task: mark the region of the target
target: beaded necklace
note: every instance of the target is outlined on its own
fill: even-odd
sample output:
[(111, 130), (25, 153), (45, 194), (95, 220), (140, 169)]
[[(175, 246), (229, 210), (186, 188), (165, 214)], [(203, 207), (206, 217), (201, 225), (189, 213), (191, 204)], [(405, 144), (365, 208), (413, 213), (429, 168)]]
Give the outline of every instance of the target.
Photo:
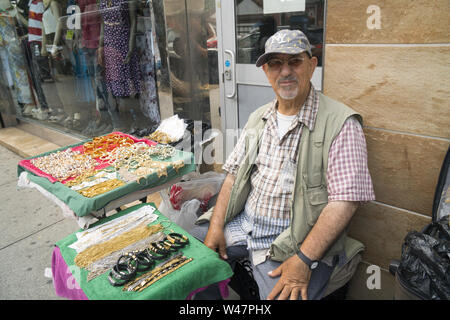
[(70, 178), (78, 176), (87, 171), (91, 171), (98, 163), (89, 156), (70, 149), (67, 149), (63, 151), (58, 151), (45, 156), (32, 159), (30, 161), (35, 167), (52, 176), (59, 181), (63, 181)]

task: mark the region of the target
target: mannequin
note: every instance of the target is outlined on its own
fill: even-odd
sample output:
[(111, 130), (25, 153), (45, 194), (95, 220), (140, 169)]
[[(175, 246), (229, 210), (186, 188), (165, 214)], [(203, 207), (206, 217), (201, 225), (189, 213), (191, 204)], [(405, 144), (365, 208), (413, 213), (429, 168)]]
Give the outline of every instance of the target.
[(104, 72), (104, 68), (97, 63), (97, 52), (99, 49), (99, 42), (101, 26), (101, 20), (99, 8), (97, 0), (76, 0), (81, 12), (81, 51), (85, 61), (91, 82), (91, 87), (95, 89), (96, 106), (88, 111), (91, 120), (82, 132), (82, 134), (89, 137), (104, 134), (113, 130), (112, 121), (112, 112), (108, 97), (108, 91), (103, 76)]
[(11, 78), (13, 82), (16, 93), (18, 105), (16, 109), (16, 112), (18, 116), (22, 115), (23, 108), (33, 108), (34, 104), (31, 91), (26, 67), (25, 58), (21, 49), (20, 42), (17, 37), (15, 28), (17, 20), (22, 19), (22, 23), (25, 20), (12, 5), (9, 0), (0, 0), (0, 45), (5, 47)]
[[(154, 50), (153, 42), (156, 44), (156, 39), (153, 38), (153, 34), (154, 28), (152, 24), (154, 21), (154, 14), (150, 5), (142, 9), (143, 17), (142, 21), (144, 33), (143, 36), (139, 37), (137, 46), (140, 52), (140, 65), (142, 73), (142, 79), (141, 84), (142, 90), (139, 97), (140, 107), (143, 117), (137, 117), (136, 128), (130, 128), (132, 135), (135, 130), (134, 134), (140, 136), (149, 135), (145, 132), (149, 130), (154, 126), (157, 125), (161, 122), (157, 91), (156, 76)], [(138, 128), (149, 128), (141, 130)]]
[(24, 115), (30, 115), (40, 120), (46, 120), (49, 116), (49, 109), (43, 89), (41, 84), (43, 80), (51, 79), (49, 63), (46, 57), (41, 56), (42, 48), (42, 15), (44, 11), (44, 8), (42, 0), (30, 0), (29, 4), (28, 27), (28, 43), (27, 50), (29, 58), (31, 61), (31, 76), (34, 87), (36, 91), (40, 107), (32, 110), (28, 114), (27, 110), (24, 111)]
[[(57, 47), (62, 30), (61, 15), (62, 9), (60, 0), (43, 0), (44, 10), (42, 17), (43, 27), (43, 37), (41, 54), (48, 57), (52, 52), (52, 68), (56, 91), (53, 95), (54, 97), (58, 96), (61, 103), (61, 108), (54, 112), (48, 121), (55, 122), (60, 122), (66, 129), (81, 129), (81, 120), (80, 105), (76, 98), (81, 95), (77, 89), (81, 88), (83, 79), (74, 76), (73, 72), (78, 70), (80, 60), (76, 49), (73, 49), (67, 45)], [(58, 52), (57, 49), (63, 50)]]
[(125, 128), (124, 124), (119, 117), (119, 106), (123, 105), (127, 98), (136, 93), (140, 92), (140, 82), (141, 76), (138, 63), (138, 59), (136, 49), (136, 0), (129, 1), (123, 0), (100, 0), (100, 8), (102, 15), (102, 21), (98, 54), (99, 64), (105, 67), (105, 80), (108, 90), (113, 96), (115, 103), (115, 108), (112, 113), (114, 130), (123, 131)]
[(48, 44), (53, 44), (53, 42), (57, 28), (57, 24), (59, 19), (61, 15), (61, 8), (59, 2), (56, 0), (43, 0), (44, 8), (44, 12), (42, 16), (43, 27), (42, 28), (42, 37), (43, 37), (42, 41), (41, 56), (47, 56), (48, 52), (46, 46)]

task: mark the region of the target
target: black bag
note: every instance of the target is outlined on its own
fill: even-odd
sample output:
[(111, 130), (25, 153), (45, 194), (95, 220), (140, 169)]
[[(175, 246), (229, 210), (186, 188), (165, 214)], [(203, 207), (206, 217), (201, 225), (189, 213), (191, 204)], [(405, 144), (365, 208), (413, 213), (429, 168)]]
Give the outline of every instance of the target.
[(434, 199), (432, 215), (432, 223), (426, 226), (421, 232), (415, 231), (409, 232), (405, 238), (402, 248), (401, 261), (392, 261), (390, 267), (391, 273), (395, 275), (396, 286), (394, 299), (446, 300), (450, 300), (450, 234), (449, 225), (450, 203), (450, 176), (449, 171), (450, 159), (449, 148), (442, 167)]
[(233, 270), (234, 274), (231, 279), (229, 285), (240, 297), (241, 300), (260, 300), (259, 289), (257, 284), (253, 277), (253, 275), (250, 261), (243, 259), (236, 262)]

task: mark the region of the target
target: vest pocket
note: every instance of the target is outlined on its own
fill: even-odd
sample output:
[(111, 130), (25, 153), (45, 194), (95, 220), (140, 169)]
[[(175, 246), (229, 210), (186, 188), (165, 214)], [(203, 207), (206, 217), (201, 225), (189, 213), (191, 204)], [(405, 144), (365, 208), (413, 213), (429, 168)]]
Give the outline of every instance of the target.
[(323, 209), (328, 202), (328, 195), (327, 190), (325, 186), (317, 186), (319, 187), (309, 188), (306, 190), (306, 194), (308, 201), (310, 205), (306, 210), (307, 214), (307, 221), (310, 226), (314, 225)]

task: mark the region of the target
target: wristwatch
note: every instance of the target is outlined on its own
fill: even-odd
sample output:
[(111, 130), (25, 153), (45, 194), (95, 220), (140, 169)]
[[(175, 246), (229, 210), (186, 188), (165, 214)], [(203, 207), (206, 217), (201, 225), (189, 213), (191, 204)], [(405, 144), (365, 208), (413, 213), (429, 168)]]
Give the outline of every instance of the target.
[(307, 257), (307, 256), (303, 254), (301, 250), (299, 249), (298, 253), (297, 251), (297, 256), (312, 270), (316, 269), (318, 265), (319, 262), (317, 261), (313, 261)]

